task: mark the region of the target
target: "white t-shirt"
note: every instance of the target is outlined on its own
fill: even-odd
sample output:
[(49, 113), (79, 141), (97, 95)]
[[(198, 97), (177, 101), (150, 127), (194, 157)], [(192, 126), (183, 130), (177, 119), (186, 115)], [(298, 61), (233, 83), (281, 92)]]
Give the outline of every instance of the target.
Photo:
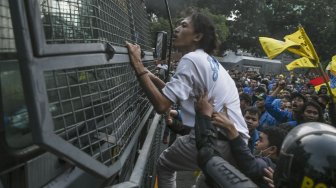
[(243, 136), (246, 141), (249, 138), (248, 129), (241, 112), (239, 96), (237, 89), (233, 80), (222, 66), (214, 59), (201, 49), (199, 49), (183, 56), (180, 61), (174, 75), (162, 90), (163, 94), (174, 103), (180, 103), (181, 116), (184, 125), (194, 127), (195, 121), (195, 110), (194, 108), (195, 96), (206, 89), (208, 92), (208, 99), (212, 98), (214, 101), (214, 110), (218, 112), (222, 111), (225, 104), (228, 109), (228, 116), (234, 123), (237, 129)]

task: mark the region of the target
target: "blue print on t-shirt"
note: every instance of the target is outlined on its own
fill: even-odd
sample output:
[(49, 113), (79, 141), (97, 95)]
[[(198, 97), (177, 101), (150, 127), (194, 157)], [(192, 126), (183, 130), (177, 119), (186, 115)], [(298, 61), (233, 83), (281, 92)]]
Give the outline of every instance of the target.
[(212, 77), (213, 81), (216, 81), (218, 79), (219, 63), (216, 59), (210, 56), (208, 56), (207, 59), (210, 64), (212, 71)]

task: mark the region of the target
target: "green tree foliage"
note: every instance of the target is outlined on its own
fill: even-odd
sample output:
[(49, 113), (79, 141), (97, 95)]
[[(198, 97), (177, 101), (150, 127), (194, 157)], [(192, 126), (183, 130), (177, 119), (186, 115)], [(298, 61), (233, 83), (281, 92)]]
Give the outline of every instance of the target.
[[(171, 17), (175, 18), (180, 16), (180, 13), (187, 9), (187, 8), (195, 5), (196, 4), (196, 0), (167, 0), (171, 14)], [(168, 18), (167, 10), (166, 9), (165, 0), (145, 0), (147, 11), (147, 12), (152, 13), (160, 17)]]
[(213, 14), (209, 9), (205, 8), (206, 9), (200, 9), (200, 12), (209, 17), (214, 21), (217, 31), (218, 37), (221, 42), (224, 42), (226, 39), (229, 33), (228, 28), (226, 25), (226, 17), (224, 15), (218, 14)]
[(234, 0), (197, 0), (196, 2), (196, 6), (199, 7), (201, 7), (209, 9), (214, 14), (218, 14), (227, 16), (227, 17), (231, 15), (232, 10), (234, 10), (235, 2)]
[(242, 48), (260, 55), (264, 55), (258, 41), (258, 36), (264, 36), (279, 39), (283, 39), (284, 35), (290, 34), (296, 31), (299, 24), (303, 26), (306, 31), (322, 61), (327, 61), (336, 51), (336, 4), (331, 0), (318, 1), (302, 0), (273, 0), (266, 2), (257, 0), (244, 2), (237, 0), (235, 7), (237, 14), (237, 18), (232, 22), (230, 22), (230, 33), (227, 47), (233, 49), (238, 48)]
[(217, 30), (216, 31), (220, 45), (218, 50), (219, 50), (216, 55), (221, 56), (225, 46), (226, 40), (229, 34), (229, 32), (228, 28), (226, 24), (227, 20), (226, 19), (227, 17), (223, 15), (219, 14), (213, 14), (209, 9), (205, 8), (206, 9), (200, 9), (200, 12), (206, 15), (212, 19), (214, 23)]
[(265, 24), (266, 22), (266, 18), (264, 14), (265, 7), (263, 2), (260, 2), (256, 0), (251, 0), (249, 1), (239, 1), (235, 4), (234, 19), (228, 22), (229, 28), (229, 35), (228, 40), (224, 46), (228, 49), (234, 50), (243, 49), (257, 54), (261, 53), (261, 49), (258, 43), (258, 37), (262, 35), (262, 33), (267, 33), (267, 28)]
[[(220, 28), (218, 33), (223, 43), (222, 50), (226, 49), (230, 49), (234, 50), (241, 49), (251, 52), (258, 56), (263, 56), (265, 55), (258, 41), (258, 37), (263, 36), (282, 40), (285, 35), (290, 34), (296, 31), (299, 24), (303, 26), (312, 42), (317, 52), (320, 57), (321, 61), (329, 61), (332, 56), (336, 54), (336, 3), (332, 0), (313, 1), (311, 0), (251, 0), (247, 1), (241, 0), (168, 0), (171, 10), (173, 18), (177, 18), (180, 12), (182, 12), (190, 6), (198, 7), (206, 13), (211, 14), (217, 25)], [(146, 0), (148, 11), (166, 19), (166, 11), (164, 7), (164, 0)], [(234, 19), (226, 20), (233, 13)]]

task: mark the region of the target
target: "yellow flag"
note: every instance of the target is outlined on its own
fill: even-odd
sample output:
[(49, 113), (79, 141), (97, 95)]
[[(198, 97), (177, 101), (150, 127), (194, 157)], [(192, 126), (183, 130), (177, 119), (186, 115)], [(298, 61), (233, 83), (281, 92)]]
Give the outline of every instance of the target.
[(281, 53), (288, 48), (292, 46), (296, 46), (299, 47), (300, 45), (294, 42), (289, 40), (283, 41), (278, 40), (266, 37), (259, 37), (259, 40), (262, 46), (262, 47), (269, 58), (272, 59)]
[(336, 74), (336, 55), (332, 57), (332, 61), (330, 62), (329, 63), (327, 67), (326, 66), (326, 70), (330, 70), (335, 76)]
[(315, 68), (318, 66), (314, 64), (306, 57), (302, 57), (302, 58), (292, 61), (290, 64), (286, 65), (286, 68), (290, 71), (297, 68)]
[(284, 39), (290, 40), (299, 44), (300, 44), (299, 48), (294, 48), (296, 47), (290, 48), (288, 48), (288, 51), (313, 60), (317, 62), (319, 61), (319, 59), (313, 46), (310, 40), (302, 26), (299, 26), (299, 30), (292, 34), (288, 35), (285, 36)]

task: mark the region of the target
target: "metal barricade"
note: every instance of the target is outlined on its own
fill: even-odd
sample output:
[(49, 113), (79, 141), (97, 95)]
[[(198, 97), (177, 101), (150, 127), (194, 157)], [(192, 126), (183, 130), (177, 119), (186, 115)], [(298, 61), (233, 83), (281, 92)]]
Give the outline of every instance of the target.
[[(144, 52), (143, 63), (150, 71), (155, 69), (151, 45), (152, 41), (149, 35), (149, 23), (142, 0), (118, 0), (114, 1), (106, 0), (0, 0), (0, 40), (0, 60), (3, 66), (3, 59), (11, 67), (15, 67), (16, 74), (22, 77), (22, 86), (20, 93), (24, 92), (18, 109), (8, 112), (5, 117), (11, 117), (5, 127), (14, 128), (19, 135), (24, 133), (27, 138), (23, 143), (36, 147), (33, 143), (52, 154), (52, 161), (45, 164), (50, 166), (38, 165), (40, 160), (47, 160), (47, 157), (28, 156), (20, 165), (26, 168), (39, 168), (26, 170), (22, 173), (47, 169), (53, 170), (53, 165), (59, 163), (62, 167), (44, 178), (36, 179), (32, 182), (26, 179), (27, 185), (43, 185), (51, 181), (61, 170), (68, 168), (57, 160), (63, 161), (97, 177), (100, 181), (118, 183), (129, 180), (139, 156), (138, 150), (146, 151), (142, 147), (148, 147), (149, 159), (140, 184), (148, 186), (153, 181), (146, 178), (152, 175), (161, 137), (161, 124), (157, 125), (151, 124), (154, 113), (151, 105), (140, 87), (129, 61), (128, 52), (124, 45), (126, 41), (140, 44)], [(10, 101), (12, 96), (6, 94), (8, 99), (4, 98), (4, 77), (1, 77), (1, 101)], [(24, 123), (25, 129), (14, 126), (14, 116)], [(3, 138), (18, 141), (5, 129)], [(152, 140), (148, 146), (140, 140), (150, 136)], [(7, 74), (15, 69), (7, 70), (1, 69), (1, 73)], [(23, 164), (29, 160), (29, 165)], [(70, 170), (63, 173), (72, 173)], [(3, 153), (10, 152), (6, 149)], [(25, 154), (30, 154), (27, 149)], [(154, 122), (158, 122), (157, 116)], [(152, 127), (156, 127), (153, 133)]]

